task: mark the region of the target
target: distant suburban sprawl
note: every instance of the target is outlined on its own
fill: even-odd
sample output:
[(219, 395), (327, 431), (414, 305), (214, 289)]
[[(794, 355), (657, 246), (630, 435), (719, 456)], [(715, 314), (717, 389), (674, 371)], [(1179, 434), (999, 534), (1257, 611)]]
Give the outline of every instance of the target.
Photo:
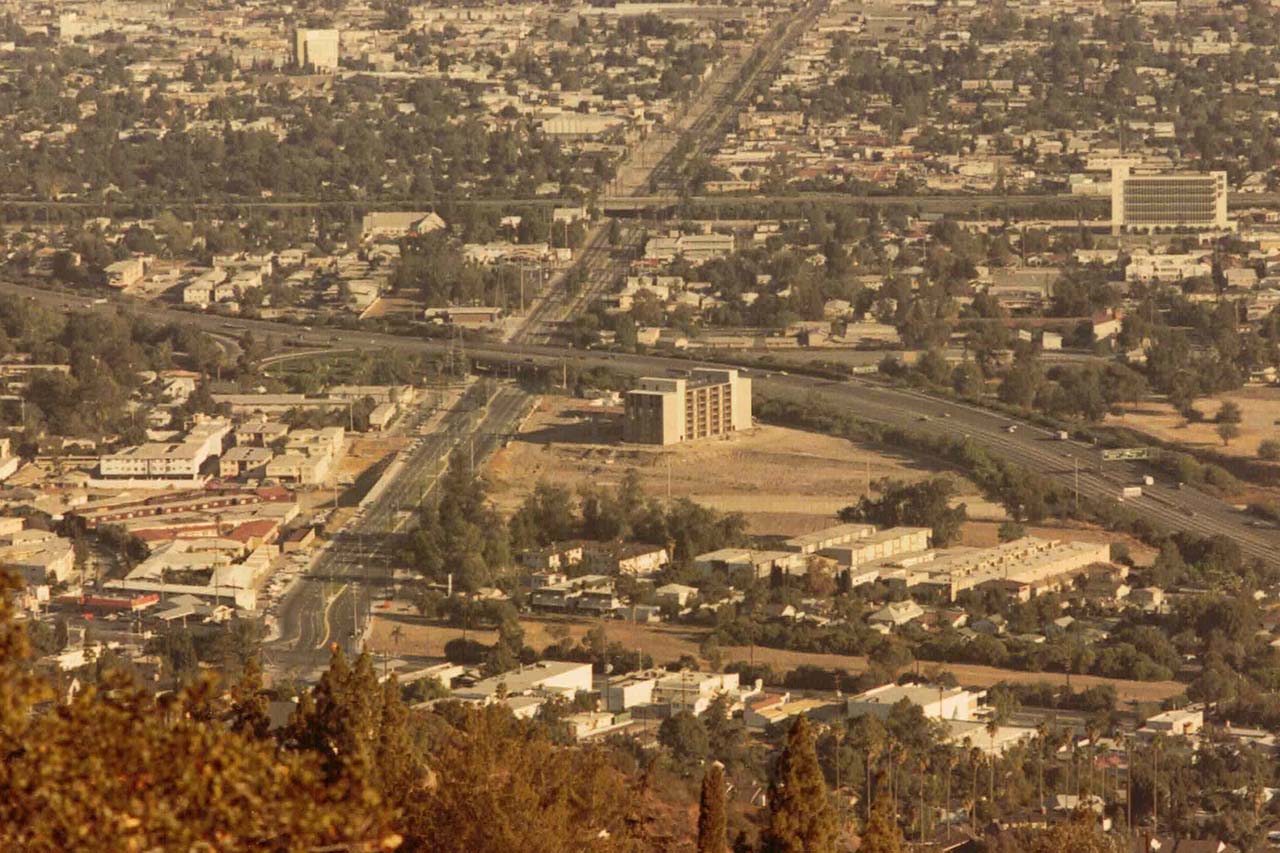
[(1280, 0), (885, 0), (445, 1), (435, 0), (0, 0), (0, 853), (275, 850), (314, 853), (1263, 853), (1280, 843)]

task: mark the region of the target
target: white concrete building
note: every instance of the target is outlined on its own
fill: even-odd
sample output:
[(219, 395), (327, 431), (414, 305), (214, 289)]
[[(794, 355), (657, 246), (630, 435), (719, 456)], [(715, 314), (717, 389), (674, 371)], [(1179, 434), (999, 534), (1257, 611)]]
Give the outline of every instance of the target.
[(199, 476), (201, 467), (210, 458), (221, 454), (223, 441), (231, 431), (231, 424), (226, 418), (210, 418), (196, 423), (181, 442), (171, 443), (152, 442), (132, 447), (99, 457), (100, 476), (107, 478), (150, 479), (193, 479)]
[(340, 54), (339, 46), (340, 42), (339, 33), (336, 29), (299, 29), (294, 32), (293, 56), (294, 64), (299, 68), (320, 72), (336, 72), (339, 66)]
[(887, 684), (847, 698), (847, 710), (850, 717), (870, 715), (883, 719), (888, 717), (892, 708), (901, 701), (920, 707), (926, 718), (936, 720), (974, 720), (982, 695), (960, 688), (949, 688), (921, 685), (901, 685)]

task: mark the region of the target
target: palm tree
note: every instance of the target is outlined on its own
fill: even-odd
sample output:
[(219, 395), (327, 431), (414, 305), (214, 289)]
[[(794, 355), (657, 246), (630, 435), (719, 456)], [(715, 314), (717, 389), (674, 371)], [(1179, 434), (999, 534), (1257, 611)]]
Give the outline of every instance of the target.
[(926, 812), (926, 787), (925, 780), (928, 778), (926, 772), (928, 765), (928, 761), (923, 754), (918, 759), (918, 766), (920, 773), (919, 780), (919, 788), (920, 810), (919, 819), (920, 823), (919, 836), (919, 841), (923, 844), (925, 836)]
[(873, 767), (879, 755), (880, 749), (874, 744), (868, 742), (865, 769), (866, 773), (865, 796), (865, 800), (866, 820), (870, 821), (872, 803), (874, 798), (873, 783)]
[(1044, 755), (1048, 733), (1048, 725), (1042, 721), (1037, 727), (1036, 747), (1039, 802), (1039, 809), (1042, 815), (1046, 810), (1044, 786), (1044, 775), (1043, 771)]
[[(971, 826), (976, 827), (977, 784), (978, 778), (978, 772), (982, 757), (981, 751), (975, 747), (969, 748), (969, 760), (971, 772), (971, 816), (970, 818)], [(967, 737), (965, 742), (968, 743)]]
[(953, 770), (959, 759), (957, 753), (949, 750), (946, 759), (946, 777), (944, 782), (945, 794), (945, 814), (947, 839), (950, 840), (951, 826), (951, 813), (950, 809), (951, 801), (951, 786)]
[(1100, 734), (1101, 727), (1095, 719), (1091, 718), (1086, 722), (1086, 736), (1089, 742), (1088, 758), (1089, 762), (1089, 782), (1087, 788), (1090, 795), (1095, 793), (1097, 754), (1097, 741)]
[(996, 757), (995, 738), (999, 725), (996, 719), (993, 717), (986, 722), (986, 730), (990, 739), (991, 749), (990, 762), (989, 785), (989, 800), (994, 808), (994, 781)]
[(890, 768), (890, 784), (891, 806), (891, 813), (897, 815), (896, 794), (897, 796), (897, 771), (898, 757), (897, 759), (898, 746), (895, 742), (891, 741), (888, 752)]

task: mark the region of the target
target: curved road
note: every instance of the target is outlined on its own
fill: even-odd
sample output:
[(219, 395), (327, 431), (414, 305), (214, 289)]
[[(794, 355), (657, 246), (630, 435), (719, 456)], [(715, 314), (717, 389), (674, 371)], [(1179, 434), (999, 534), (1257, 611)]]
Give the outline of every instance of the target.
[[(1143, 471), (1130, 463), (1111, 463), (1104, 469), (1099, 450), (1074, 441), (1060, 441), (1049, 431), (1023, 422), (1010, 434), (1011, 418), (987, 410), (914, 391), (891, 388), (864, 379), (836, 380), (751, 370), (760, 388), (772, 395), (803, 400), (812, 395), (869, 421), (963, 436), (1017, 464), (1051, 477), (1069, 488), (1075, 486), (1078, 461), (1080, 495), (1090, 498), (1118, 500), (1121, 487), (1135, 483)], [(1237, 541), (1246, 556), (1280, 568), (1280, 530), (1253, 527), (1249, 518), (1224, 501), (1190, 488), (1180, 489), (1166, 479), (1125, 504), (1137, 514), (1162, 527), (1205, 535), (1224, 534)], [(377, 350), (396, 348), (419, 352), (442, 352), (449, 342), (337, 329), (308, 331), (297, 326), (262, 320), (230, 319), (176, 310), (151, 303), (137, 303), (133, 306), (154, 320), (186, 324), (214, 332), (242, 329), (261, 334), (283, 335), (304, 345)], [(628, 372), (653, 374), (687, 370), (695, 366), (716, 366), (716, 362), (645, 355), (610, 354), (548, 346), (488, 343), (468, 345), (468, 354), (481, 359), (553, 365), (568, 361), (584, 366), (604, 366)], [(0, 282), (0, 292), (10, 292), (59, 308), (109, 309), (83, 296)], [(118, 299), (114, 303), (129, 307), (129, 299)]]

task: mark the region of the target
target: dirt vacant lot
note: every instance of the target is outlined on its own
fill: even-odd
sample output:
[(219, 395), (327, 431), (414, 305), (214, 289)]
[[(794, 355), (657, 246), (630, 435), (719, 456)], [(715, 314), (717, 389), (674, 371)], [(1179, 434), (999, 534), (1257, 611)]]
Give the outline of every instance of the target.
[[(1185, 445), (1190, 448), (1213, 449), (1232, 456), (1256, 456), (1260, 442), (1267, 439), (1280, 439), (1280, 388), (1252, 386), (1196, 402), (1196, 408), (1206, 419), (1200, 423), (1189, 423), (1166, 402), (1146, 402), (1130, 408), (1122, 417), (1108, 416), (1106, 423), (1128, 427), (1153, 436), (1161, 440)], [(1216, 424), (1212, 422), (1222, 403), (1229, 400), (1237, 403), (1242, 411), (1241, 435), (1225, 447), (1216, 432)]]
[[(708, 440), (664, 448), (620, 444), (620, 410), (596, 407), (574, 398), (545, 397), (516, 440), (492, 458), (487, 470), (496, 504), (505, 511), (512, 511), (541, 478), (574, 489), (585, 483), (609, 486), (617, 484), (628, 469), (636, 469), (648, 494), (689, 498), (717, 509), (744, 513), (750, 533), (798, 535), (832, 523), (834, 514), (866, 493), (866, 483), (886, 476), (914, 482), (936, 472), (927, 465), (907, 456), (837, 438), (774, 426), (761, 426), (727, 440)], [(974, 486), (962, 480), (966, 500), (975, 507), (981, 502)]]
[[(581, 638), (594, 624), (605, 624), (609, 641), (651, 655), (657, 664), (677, 660), (683, 654), (697, 655), (700, 642), (706, 630), (680, 626), (637, 625), (611, 620), (602, 623), (592, 622), (567, 623), (572, 637)], [(419, 624), (409, 624), (388, 618), (377, 618), (374, 622), (370, 643), (371, 652), (442, 657), (445, 642), (463, 636), (462, 629)], [(787, 671), (803, 665), (842, 670), (855, 674), (866, 670), (867, 663), (864, 657), (806, 653), (762, 648), (731, 647), (721, 649), (725, 663), (753, 659), (758, 663), (767, 663), (778, 671)], [(964, 664), (921, 664), (922, 670), (935, 669), (952, 672), (963, 686), (988, 687), (1003, 681), (1017, 683), (1064, 682), (1065, 676), (1055, 673), (1040, 673)], [(1072, 686), (1076, 689), (1106, 684), (1115, 687), (1119, 701), (1157, 702), (1184, 693), (1185, 686), (1177, 682), (1143, 682), (1087, 676), (1072, 676)], [(548, 630), (554, 623), (537, 620), (522, 620), (528, 645), (540, 650), (554, 641)], [(483, 643), (492, 643), (497, 638), (493, 631), (469, 631), (466, 636)], [(399, 624), (402, 634), (394, 641), (391, 632)]]
[[(663, 448), (620, 444), (620, 411), (565, 397), (544, 397), (515, 440), (492, 457), (487, 469), (495, 502), (505, 514), (513, 511), (541, 478), (576, 490), (581, 484), (616, 485), (628, 469), (636, 470), (646, 491), (657, 496), (686, 497), (720, 510), (742, 512), (751, 534), (793, 536), (831, 525), (837, 512), (866, 493), (867, 483), (886, 477), (915, 482), (938, 472), (931, 465), (902, 453), (800, 430), (764, 425), (728, 440), (710, 440)], [(996, 544), (998, 525), (1007, 518), (1003, 507), (985, 500), (970, 481), (953, 474), (961, 490), (956, 500), (966, 503), (970, 523), (965, 527), (961, 544), (980, 546)], [(1137, 563), (1150, 560), (1142, 544), (1083, 525), (1052, 523), (1028, 529), (1028, 534), (1071, 540), (1126, 541)]]

